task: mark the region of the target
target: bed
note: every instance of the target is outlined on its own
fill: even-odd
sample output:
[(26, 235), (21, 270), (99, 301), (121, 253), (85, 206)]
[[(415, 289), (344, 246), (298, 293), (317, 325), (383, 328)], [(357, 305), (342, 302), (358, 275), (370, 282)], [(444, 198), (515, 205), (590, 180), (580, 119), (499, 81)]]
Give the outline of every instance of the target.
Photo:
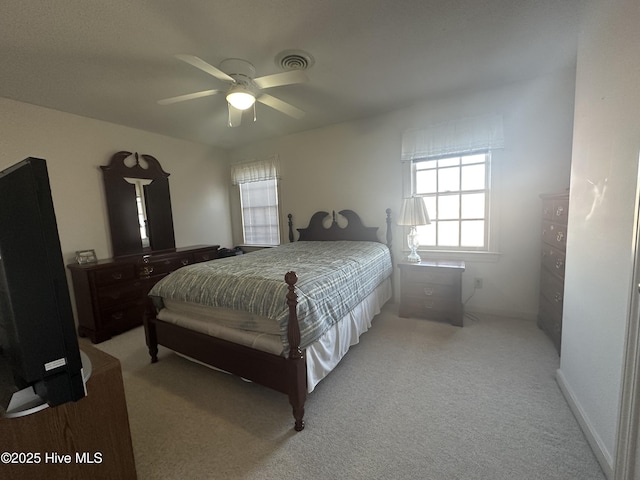
[[(145, 335), (152, 363), (158, 362), (158, 346), (162, 345), (188, 358), (239, 376), (286, 394), (293, 411), (295, 431), (304, 429), (304, 407), (307, 395), (338, 363), (348, 350), (371, 325), (371, 320), (392, 296), (391, 213), (387, 208), (386, 244), (379, 241), (376, 227), (365, 227), (357, 214), (349, 209), (338, 212), (348, 223), (339, 227), (335, 213), (317, 212), (311, 217), (308, 227), (297, 229), (300, 238), (294, 242), (292, 218), (289, 214), (289, 243), (248, 254), (182, 267), (158, 282), (149, 293), (154, 308), (149, 308), (144, 321)], [(329, 228), (323, 225), (327, 219), (331, 220)]]

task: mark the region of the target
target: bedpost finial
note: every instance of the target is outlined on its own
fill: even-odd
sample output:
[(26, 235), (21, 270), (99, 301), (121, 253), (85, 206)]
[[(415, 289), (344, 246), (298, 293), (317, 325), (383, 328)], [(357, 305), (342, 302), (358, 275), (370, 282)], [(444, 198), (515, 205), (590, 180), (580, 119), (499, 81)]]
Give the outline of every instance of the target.
[(289, 286), (293, 286), (298, 280), (298, 278), (295, 272), (291, 271), (285, 274), (285, 281)]

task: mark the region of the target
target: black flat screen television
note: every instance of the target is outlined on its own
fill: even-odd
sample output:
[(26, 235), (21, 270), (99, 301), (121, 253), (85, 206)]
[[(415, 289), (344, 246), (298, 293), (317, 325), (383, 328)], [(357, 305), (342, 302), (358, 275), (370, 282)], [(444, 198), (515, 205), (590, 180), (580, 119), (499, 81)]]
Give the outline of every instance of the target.
[(51, 407), (83, 398), (86, 393), (80, 352), (74, 322), (46, 163), (44, 159), (28, 158), (0, 172), (0, 343), (3, 378), (0, 384), (0, 413), (6, 414), (9, 399), (16, 390), (29, 391)]

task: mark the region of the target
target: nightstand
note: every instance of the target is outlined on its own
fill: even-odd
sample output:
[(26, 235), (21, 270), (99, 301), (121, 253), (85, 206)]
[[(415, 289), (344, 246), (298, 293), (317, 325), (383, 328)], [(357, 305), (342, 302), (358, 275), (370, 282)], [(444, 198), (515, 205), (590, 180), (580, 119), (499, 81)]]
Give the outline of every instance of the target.
[(401, 282), (401, 297), (399, 311), (399, 317), (408, 317), (412, 316), (429, 319), (450, 321), (452, 325), (463, 326), (463, 307), (461, 299), (461, 280), (465, 267), (465, 263), (461, 261), (422, 261), (418, 263), (399, 262)]

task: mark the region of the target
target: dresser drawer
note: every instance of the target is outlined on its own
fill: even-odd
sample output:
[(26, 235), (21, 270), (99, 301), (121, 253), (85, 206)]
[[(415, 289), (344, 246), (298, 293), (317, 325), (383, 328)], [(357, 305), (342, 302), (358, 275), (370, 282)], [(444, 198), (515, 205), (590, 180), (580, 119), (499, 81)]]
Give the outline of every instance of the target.
[(542, 241), (559, 249), (563, 251), (566, 249), (567, 229), (565, 225), (562, 225), (545, 221), (542, 224)]
[(130, 280), (136, 278), (134, 265), (130, 264), (122, 264), (117, 266), (109, 268), (100, 269), (95, 272), (95, 282), (96, 286), (110, 285), (119, 282)]
[(150, 259), (145, 258), (145, 261), (142, 262), (139, 267), (140, 277), (148, 277), (154, 275), (166, 274), (174, 271), (182, 267), (193, 263), (193, 258), (191, 254), (184, 254), (182, 255), (168, 258)]
[(104, 311), (102, 316), (103, 328), (109, 331), (110, 334), (117, 334), (128, 330), (143, 323), (143, 317), (146, 306), (146, 302), (138, 301), (120, 305), (116, 308), (108, 309)]
[(204, 262), (217, 259), (218, 257), (218, 253), (217, 249), (213, 249), (215, 250), (211, 250), (196, 252), (193, 253), (193, 262), (196, 263)]
[(558, 351), (560, 351), (561, 338), (562, 332), (562, 311), (558, 309), (558, 306), (551, 303), (544, 297), (540, 297), (538, 320), (538, 325), (552, 340)]
[(543, 200), (542, 218), (556, 223), (564, 224), (568, 224), (568, 214), (569, 200), (568, 195), (564, 195), (558, 198), (550, 197)]
[(541, 274), (540, 292), (542, 297), (545, 297), (548, 302), (562, 315), (562, 309), (564, 293), (564, 287), (563, 280), (556, 277), (544, 269), (542, 269)]
[(559, 276), (564, 278), (565, 268), (565, 259), (566, 257), (564, 252), (553, 247), (543, 244), (542, 251), (542, 266), (546, 268), (551, 272)]
[(97, 289), (97, 293), (100, 308), (109, 308), (123, 303), (140, 299), (144, 294), (144, 283), (140, 281), (132, 281), (134, 282), (123, 283)]

